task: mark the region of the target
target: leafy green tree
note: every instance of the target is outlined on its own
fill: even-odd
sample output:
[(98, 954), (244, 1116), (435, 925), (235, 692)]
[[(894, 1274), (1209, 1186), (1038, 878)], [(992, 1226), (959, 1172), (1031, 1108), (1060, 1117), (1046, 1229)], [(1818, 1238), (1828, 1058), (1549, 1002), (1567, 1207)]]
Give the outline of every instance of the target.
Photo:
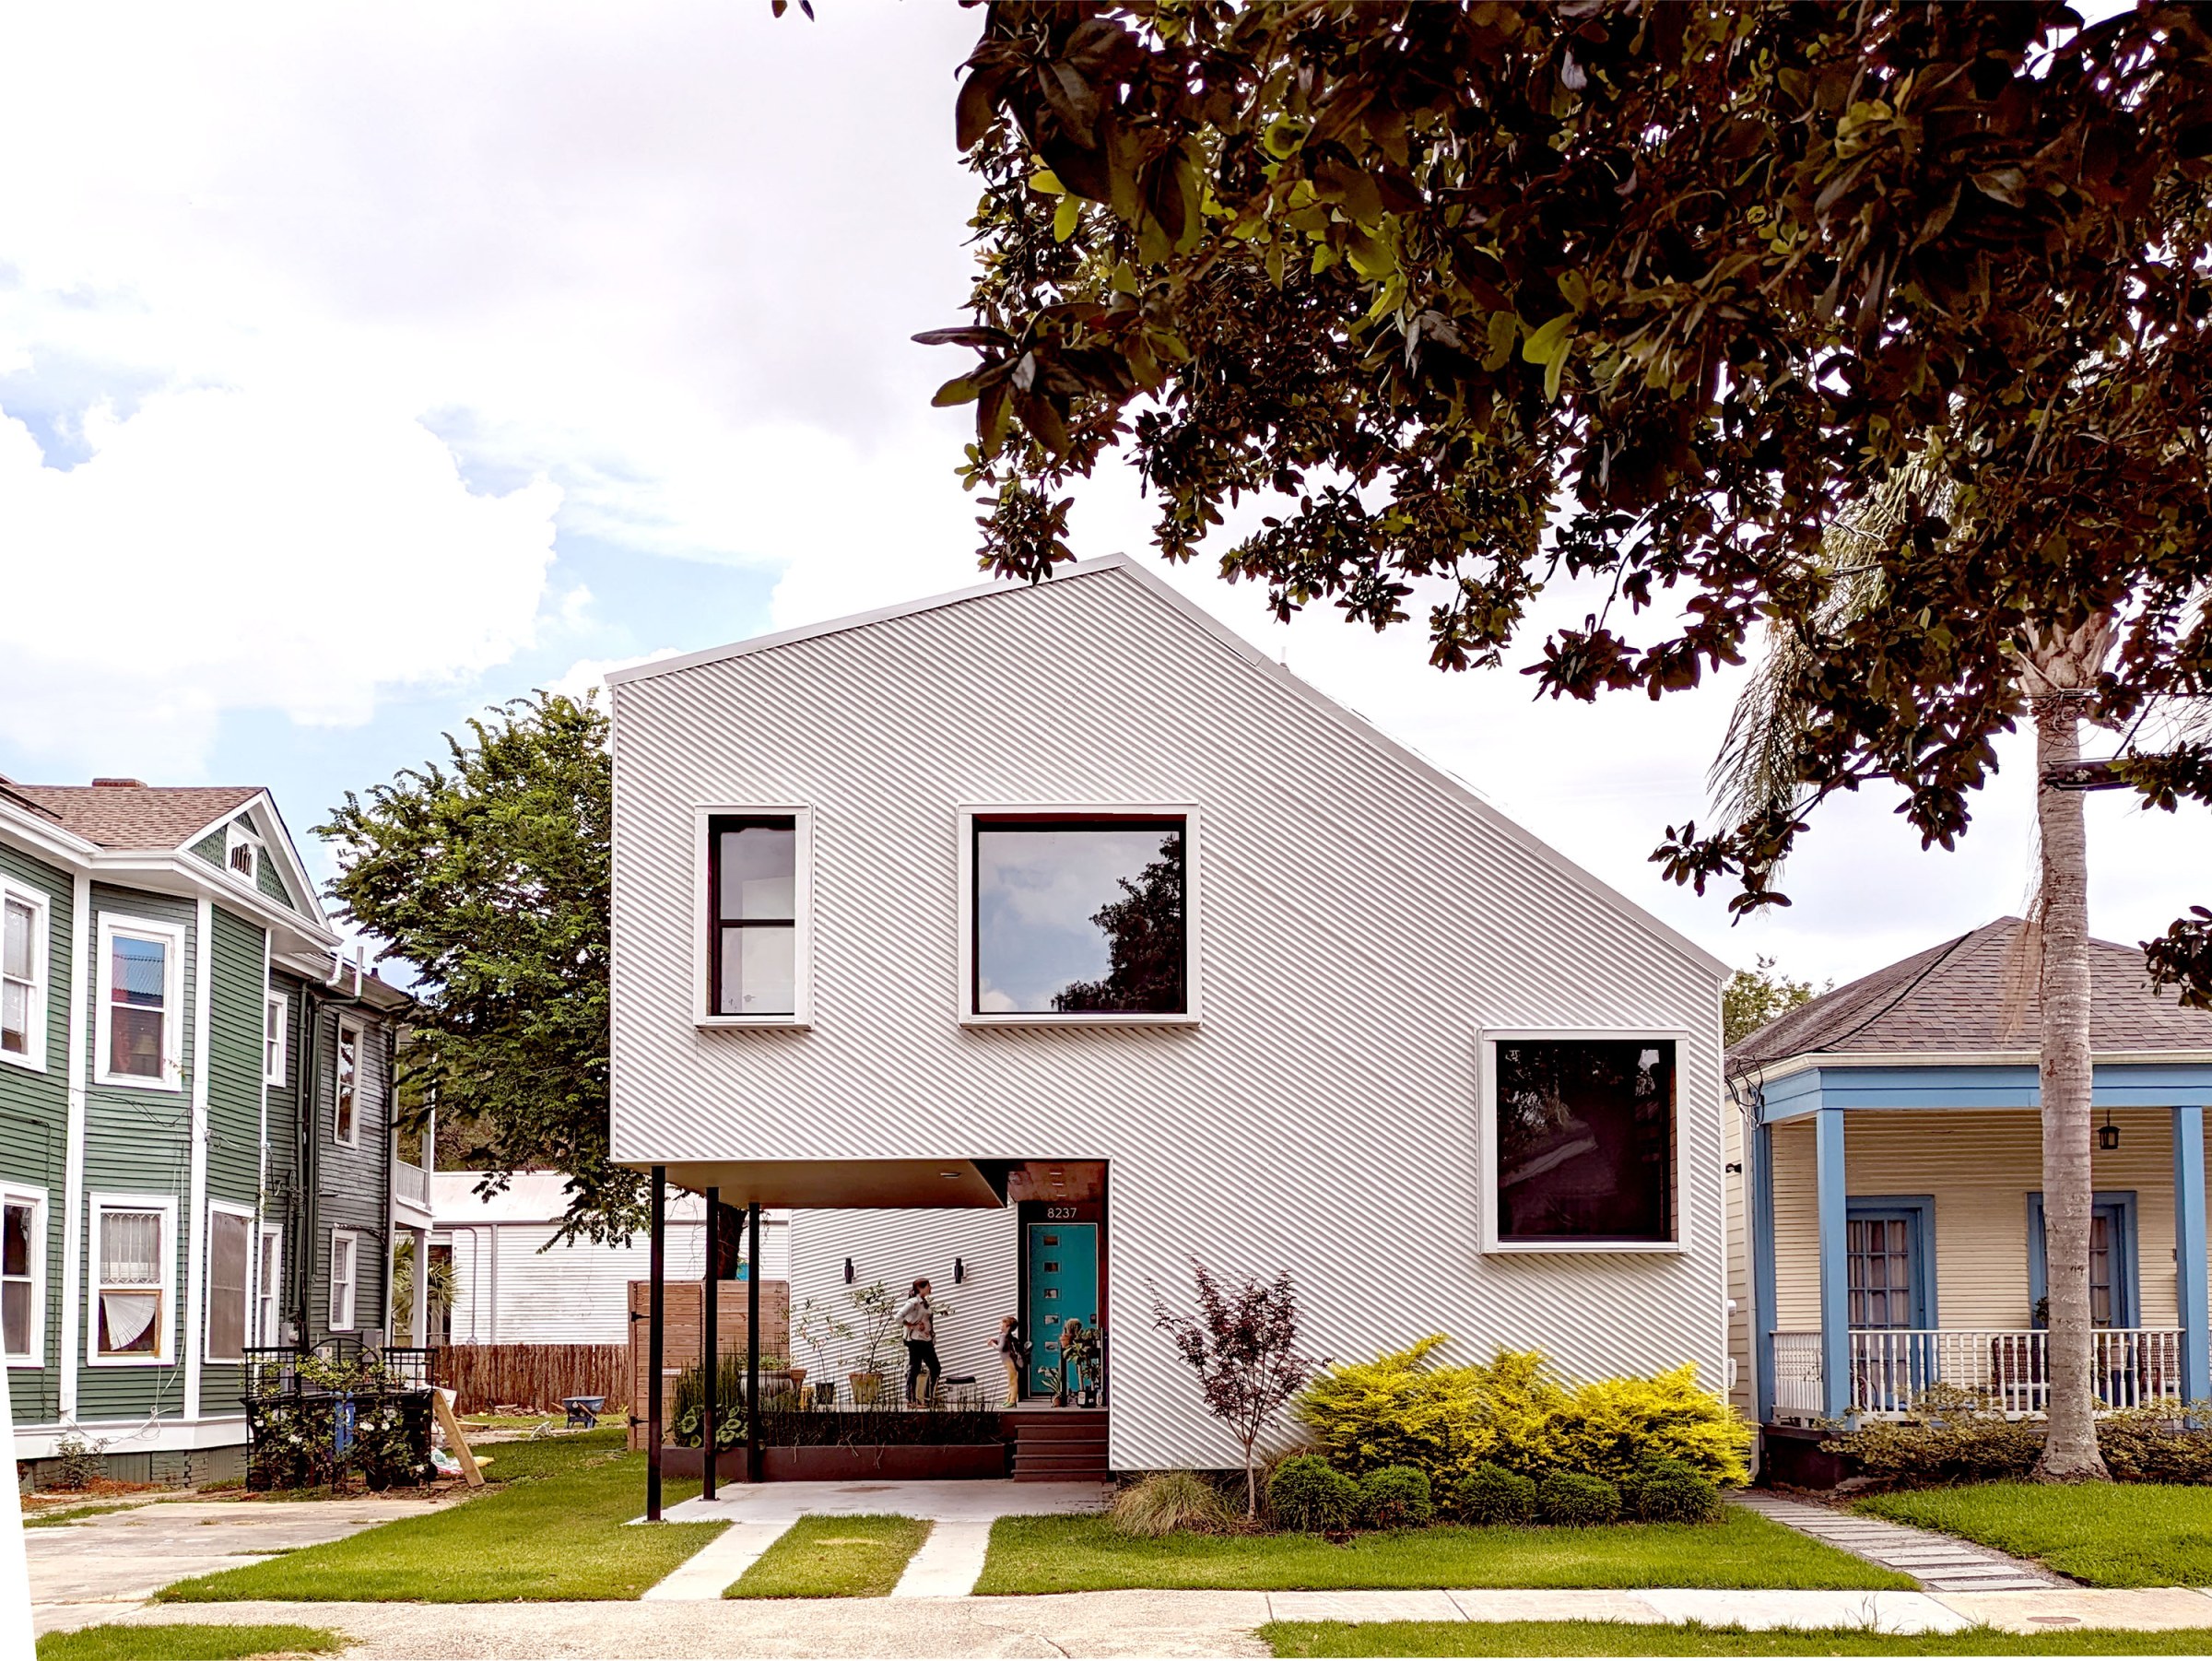
[[(1379, 630), (1425, 609), (1431, 661), (1446, 670), (1501, 663), (1539, 589), (1562, 574), (1601, 583), (1609, 597), (1580, 625), (1555, 630), (1526, 672), (1551, 697), (1638, 689), (1657, 699), (1743, 657), (1755, 630), (1794, 642), (1808, 719), (1773, 758), (1794, 787), (1718, 828), (1671, 827), (1658, 856), (1677, 881), (1733, 881), (1738, 911), (1787, 901), (1774, 879), (1814, 810), (1834, 794), (1889, 780), (1924, 842), (1954, 844), (2005, 735), (2029, 717), (2038, 736), (2045, 1124), (2054, 1321), (2049, 1475), (2096, 1475), (2086, 1318), (2088, 1051), (2079, 723), (2169, 728), (2163, 748), (2124, 750), (2112, 774), (2158, 807), (2212, 800), (2212, 736), (2177, 713), (2212, 691), (2212, 503), (2206, 401), (2212, 380), (2212, 39), (2195, 8), (2147, 3), (2089, 25), (2057, 1), (1512, 6), (1132, 0), (1124, 6), (993, 4), (955, 101), (956, 138), (983, 185), (971, 324), (919, 336), (977, 353), (937, 397), (977, 409), (965, 477), (984, 498), (982, 563), (1032, 580), (1071, 556), (1067, 485), (1125, 445), (1157, 500), (1159, 551), (1183, 560), (1247, 494), (1287, 503), (1218, 556), (1225, 578), (1264, 583), (1280, 617), (1321, 600)], [(2199, 914), (2150, 946), (2152, 972), (2212, 1003), (2212, 915)], [(1831, 526), (1867, 525), (1854, 562), (1825, 557)], [(1838, 605), (1839, 590), (1870, 578), (1878, 604)]]
[(405, 1054), (419, 1091), (407, 1091), (416, 1127), (435, 1102), (441, 1123), (465, 1123), (480, 1139), (468, 1157), (494, 1186), (511, 1171), (550, 1166), (572, 1182), (563, 1237), (625, 1238), (646, 1221), (641, 1175), (609, 1162), (608, 1031), (611, 773), (606, 716), (590, 702), (542, 691), (469, 721), (466, 740), (447, 734), (448, 761), (404, 771), (363, 799), (352, 792), (317, 832), (334, 842), (340, 871), (331, 889), (347, 919), (384, 942), (379, 958), (403, 960), (415, 973), (418, 1034)]
[(1724, 1045), (1732, 1046), (1786, 1013), (1818, 995), (1809, 982), (1793, 980), (1777, 970), (1775, 959), (1760, 954), (1752, 969), (1735, 971), (1723, 989), (1723, 1033)]

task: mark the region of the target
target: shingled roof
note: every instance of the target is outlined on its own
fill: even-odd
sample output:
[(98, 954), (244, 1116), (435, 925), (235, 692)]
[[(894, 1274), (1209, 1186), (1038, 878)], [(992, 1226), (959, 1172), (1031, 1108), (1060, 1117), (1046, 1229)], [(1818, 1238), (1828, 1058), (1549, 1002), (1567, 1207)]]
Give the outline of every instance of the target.
[(159, 787), (127, 781), (80, 786), (57, 786), (9, 783), (6, 792), (44, 811), (65, 829), (104, 848), (169, 852), (177, 849), (189, 837), (262, 794), (257, 786)]
[[(2032, 939), (2023, 920), (2009, 915), (1825, 994), (1759, 1030), (1729, 1051), (1729, 1065), (1771, 1064), (1815, 1053), (1852, 1054), (2024, 1052), (2039, 1048), (2041, 1025)], [(2183, 1008), (2173, 993), (2157, 994), (2150, 986), (2140, 948), (2092, 939), (2091, 1048), (2098, 1053), (2212, 1051), (2212, 1012)]]

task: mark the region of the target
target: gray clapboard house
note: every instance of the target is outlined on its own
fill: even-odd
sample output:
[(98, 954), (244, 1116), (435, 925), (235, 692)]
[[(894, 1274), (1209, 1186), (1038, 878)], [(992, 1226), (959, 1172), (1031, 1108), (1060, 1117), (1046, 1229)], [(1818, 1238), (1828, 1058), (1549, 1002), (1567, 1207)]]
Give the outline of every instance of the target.
[(0, 779), (0, 1317), (18, 1457), (34, 1481), (68, 1436), (107, 1455), (112, 1475), (194, 1480), (229, 1473), (242, 1453), (241, 1367), (253, 1346), (382, 1335), (394, 1172), (389, 1079), (405, 995), (347, 964), (272, 798), (258, 787), (150, 787), (132, 779), (45, 787)]

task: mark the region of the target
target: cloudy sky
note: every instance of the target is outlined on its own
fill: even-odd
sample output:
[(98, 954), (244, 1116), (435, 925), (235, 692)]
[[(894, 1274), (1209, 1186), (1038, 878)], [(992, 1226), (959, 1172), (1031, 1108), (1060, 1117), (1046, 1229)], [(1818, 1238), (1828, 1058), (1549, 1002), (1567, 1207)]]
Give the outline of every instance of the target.
[[(596, 669), (972, 583), (973, 507), (952, 478), (968, 413), (926, 407), (956, 357), (911, 345), (912, 332), (958, 319), (972, 195), (949, 141), (953, 81), (977, 18), (949, 5), (828, 0), (820, 21), (771, 20), (766, 0), (595, 6), (540, 2), (528, 6), (14, 7), (1, 24), (0, 297), (0, 773), (29, 780), (268, 783), (300, 837), (339, 796), (440, 753), (440, 735), (479, 707), (543, 685), (586, 686)], [(1795, 909), (1731, 929), (1722, 900), (1666, 888), (1645, 860), (1665, 825), (1701, 811), (1701, 783), (1735, 683), (1656, 704), (1533, 705), (1518, 675), (1438, 677), (1415, 636), (1379, 638), (1317, 616), (1278, 630), (1252, 594), (1192, 571), (1174, 580), (1317, 683), (1463, 774), (1532, 829), (1733, 962), (1768, 951), (1801, 975), (1844, 978), (2021, 904), (2029, 885), (2028, 773), (2018, 746), (1961, 852), (1926, 855), (1877, 795), (1833, 809), (1791, 874)], [(2208, 826), (2092, 797), (2093, 924), (2111, 937), (2141, 938), (2207, 892)], [(1145, 505), (1118, 475), (1088, 492), (1078, 551), (1146, 550)], [(1579, 618), (1582, 596), (1559, 594), (1549, 615)]]

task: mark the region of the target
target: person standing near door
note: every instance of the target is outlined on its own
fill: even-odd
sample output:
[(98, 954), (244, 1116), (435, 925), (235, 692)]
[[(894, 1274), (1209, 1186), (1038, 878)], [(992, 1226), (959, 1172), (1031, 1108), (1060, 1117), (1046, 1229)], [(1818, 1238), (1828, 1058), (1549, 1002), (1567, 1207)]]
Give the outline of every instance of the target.
[(1019, 1405), (1021, 1375), (1029, 1346), (1020, 1334), (1018, 1317), (1009, 1314), (1002, 1317), (1000, 1333), (997, 1347), (1006, 1376), (1006, 1389), (1005, 1408), (1013, 1408)]
[[(931, 1282), (925, 1278), (913, 1281), (909, 1299), (897, 1313), (909, 1353), (905, 1389), (908, 1404), (935, 1402), (941, 1371), (934, 1341), (934, 1309), (930, 1301)], [(916, 1386), (925, 1370), (928, 1376), (927, 1394), (918, 1396)]]

